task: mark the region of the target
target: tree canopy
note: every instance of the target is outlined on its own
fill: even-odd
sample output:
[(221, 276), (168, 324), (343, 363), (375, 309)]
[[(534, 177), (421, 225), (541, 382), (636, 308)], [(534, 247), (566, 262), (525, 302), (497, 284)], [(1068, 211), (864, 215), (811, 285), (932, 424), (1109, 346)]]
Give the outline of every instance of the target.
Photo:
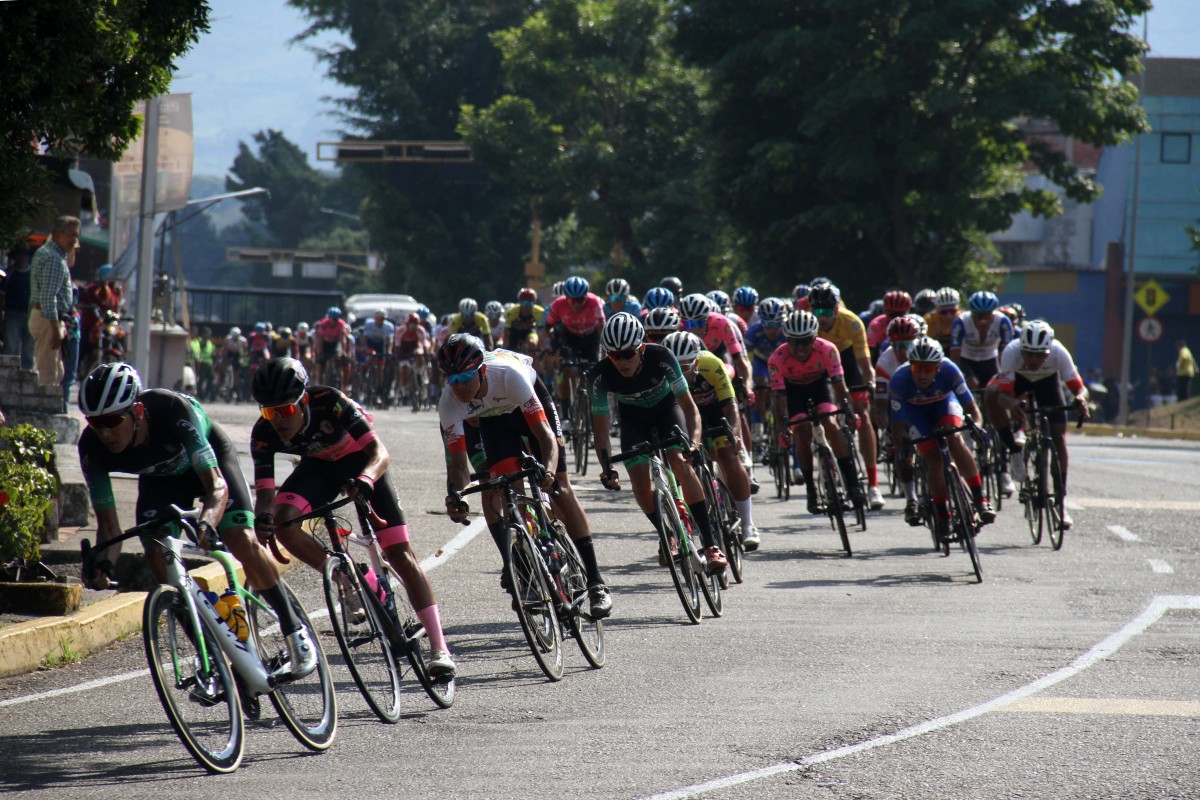
[(141, 124), (132, 112), (137, 101), (168, 91), (173, 64), (208, 28), (209, 5), (201, 0), (123, 0), (119, 3), (90, 0), (57, 0), (53, 2), (16, 2), (0, 4), (0, 28), (4, 33), (4, 46), (0, 61), (0, 241), (12, 241), (20, 236), (22, 223), (39, 212), (40, 198), (51, 177), (37, 164), (37, 149), (43, 145), (56, 155), (72, 156), (85, 151), (92, 156), (118, 160)]

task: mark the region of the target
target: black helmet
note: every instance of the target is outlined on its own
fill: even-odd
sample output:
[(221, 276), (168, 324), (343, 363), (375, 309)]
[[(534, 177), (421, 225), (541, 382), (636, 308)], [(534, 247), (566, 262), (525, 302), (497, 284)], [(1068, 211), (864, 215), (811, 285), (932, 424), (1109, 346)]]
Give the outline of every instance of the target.
[(252, 393), (255, 400), (261, 405), (267, 407), (283, 405), (296, 402), (303, 396), (308, 383), (309, 377), (304, 367), (298, 360), (288, 357), (267, 360), (257, 371), (252, 382)]
[(677, 298), (681, 297), (683, 292), (683, 287), (682, 282), (678, 277), (670, 276), (663, 278), (660, 282), (660, 286), (669, 289), (674, 295)]
[(838, 307), (838, 299), (835, 288), (830, 284), (813, 284), (807, 299), (811, 309), (832, 309)]
[(452, 374), (468, 372), (478, 369), (482, 364), (484, 358), (485, 348), (484, 343), (477, 337), (471, 334), (461, 333), (450, 336), (447, 340), (439, 349), (437, 354), (438, 364), (445, 373)]

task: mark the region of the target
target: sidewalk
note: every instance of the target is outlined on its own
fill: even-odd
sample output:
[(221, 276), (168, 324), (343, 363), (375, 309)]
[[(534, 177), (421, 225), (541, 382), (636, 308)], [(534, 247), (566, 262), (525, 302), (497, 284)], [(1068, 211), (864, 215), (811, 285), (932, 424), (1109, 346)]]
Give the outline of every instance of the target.
[[(86, 655), (96, 652), (141, 629), (145, 592), (96, 591), (84, 589), (81, 608), (66, 617), (36, 617), (11, 613), (0, 618), (0, 678), (34, 672), (50, 657), (58, 657), (68, 652)], [(76, 527), (59, 527), (59, 540), (41, 545), (44, 560), (56, 574), (78, 579), (81, 541), (86, 538), (96, 542), (95, 518), (91, 515), (87, 525)], [(138, 484), (136, 476), (113, 475), (112, 484), (122, 527), (133, 526)], [(190, 574), (208, 591), (221, 592), (226, 586), (224, 569), (214, 562), (192, 570)], [(122, 554), (142, 553), (141, 541), (134, 539), (122, 543)], [(65, 461), (63, 473), (77, 471), (77, 460), (70, 462), (60, 450), (60, 461)], [(244, 474), (251, 475), (248, 456), (240, 453)]]

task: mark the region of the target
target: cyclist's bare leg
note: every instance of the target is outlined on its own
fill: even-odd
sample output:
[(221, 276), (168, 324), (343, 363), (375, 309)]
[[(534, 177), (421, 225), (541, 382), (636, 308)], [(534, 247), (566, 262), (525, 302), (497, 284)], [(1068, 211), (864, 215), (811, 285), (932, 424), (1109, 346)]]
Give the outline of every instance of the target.
[(739, 459), (737, 449), (730, 444), (717, 449), (715, 453), (716, 460), (720, 467), (720, 471), (735, 501), (740, 502), (747, 500), (750, 496), (750, 486), (748, 476)]
[(311, 536), (302, 530), (299, 524), (291, 521), (303, 514), (295, 505), (275, 505), (274, 514), (277, 536), (281, 544), (291, 554), (319, 572), (323, 569), (326, 558), (325, 550), (315, 542)]
[(431, 583), (416, 557), (409, 541), (389, 545), (383, 551), (388, 561), (396, 570), (404, 583), (410, 601), (415, 611), (423, 609), (436, 603), (436, 598)]
[(970, 483), (978, 474), (978, 467), (970, 448), (963, 440), (961, 436), (957, 434), (948, 438), (949, 448), (954, 461), (963, 477)]
[(876, 486), (877, 478), (871, 477), (876, 475), (877, 444), (875, 432), (871, 420), (869, 399), (855, 400), (853, 404), (858, 421), (858, 440), (865, 468), (870, 479), (868, 484)]
[(249, 584), (259, 590), (269, 589), (279, 581), (279, 573), (277, 565), (249, 527), (236, 526), (225, 529), (221, 535), (222, 540), (232, 554), (243, 565)]
[(1066, 490), (1068, 467), (1068, 454), (1065, 436), (1067, 426), (1067, 422), (1052, 422), (1050, 426), (1052, 438), (1059, 456), (1063, 484), (1062, 489), (1065, 496)]

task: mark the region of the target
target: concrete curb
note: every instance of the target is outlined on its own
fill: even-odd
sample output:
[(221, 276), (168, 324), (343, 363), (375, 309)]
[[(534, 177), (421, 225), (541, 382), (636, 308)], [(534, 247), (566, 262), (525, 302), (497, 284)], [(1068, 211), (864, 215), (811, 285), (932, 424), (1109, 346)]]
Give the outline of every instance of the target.
[[(10, 626), (0, 629), (0, 678), (36, 672), (48, 657), (60, 656), (65, 650), (83, 654), (92, 654), (108, 646), (123, 636), (139, 632), (142, 625), (142, 611), (147, 592), (131, 592), (116, 595), (92, 604), (69, 616), (44, 618)], [(223, 567), (217, 562), (193, 569), (189, 574), (207, 591), (220, 592), (228, 586)], [(239, 580), (244, 579), (244, 570), (238, 566)], [(282, 572), (286, 565), (279, 565)]]

